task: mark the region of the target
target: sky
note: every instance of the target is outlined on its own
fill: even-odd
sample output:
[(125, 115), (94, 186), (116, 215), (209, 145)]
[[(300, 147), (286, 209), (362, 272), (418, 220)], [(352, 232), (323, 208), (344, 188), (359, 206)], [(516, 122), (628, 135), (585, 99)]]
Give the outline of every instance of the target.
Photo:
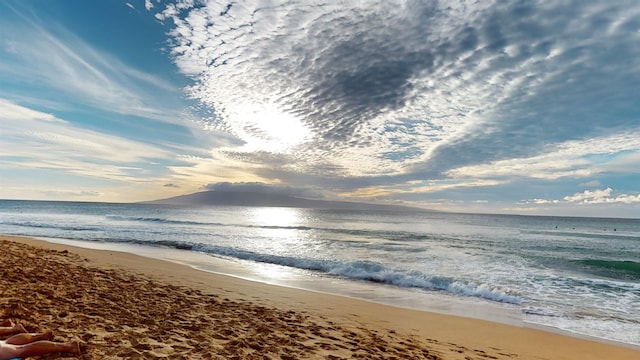
[(397, 0), (341, 1), (275, 1), (136, 0), (84, 1), (7, 0), (0, 2), (0, 199), (19, 199), (125, 202), (157, 199), (207, 190), (264, 191), (310, 198), (405, 205), (449, 211), (640, 218), (640, 2), (635, 0), (599, 1), (463, 1)]

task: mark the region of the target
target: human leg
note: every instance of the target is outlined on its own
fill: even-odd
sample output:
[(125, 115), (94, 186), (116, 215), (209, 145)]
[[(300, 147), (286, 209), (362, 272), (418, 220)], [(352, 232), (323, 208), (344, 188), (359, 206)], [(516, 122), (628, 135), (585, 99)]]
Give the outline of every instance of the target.
[(27, 332), (23, 325), (19, 324), (13, 325), (15, 326), (0, 327), (0, 337), (8, 336), (9, 335), (23, 333)]
[(16, 345), (22, 345), (42, 340), (53, 340), (53, 332), (49, 330), (42, 333), (23, 333), (14, 335), (3, 341), (7, 344)]
[(0, 360), (7, 360), (15, 358), (22, 358), (38, 356), (54, 353), (68, 353), (78, 355), (82, 354), (81, 353), (80, 347), (78, 342), (60, 343), (42, 340), (22, 345), (18, 345), (4, 344), (0, 346)]

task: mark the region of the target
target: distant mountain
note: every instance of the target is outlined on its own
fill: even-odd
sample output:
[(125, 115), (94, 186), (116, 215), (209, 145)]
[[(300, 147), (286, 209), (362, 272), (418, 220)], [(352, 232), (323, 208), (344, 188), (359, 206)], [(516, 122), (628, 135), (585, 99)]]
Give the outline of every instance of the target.
[(236, 192), (214, 191), (206, 191), (170, 198), (144, 202), (147, 204), (160, 204), (190, 206), (245, 206), (268, 207), (286, 207), (309, 208), (332, 209), (365, 210), (417, 211), (426, 211), (423, 209), (402, 206), (336, 201), (314, 200), (289, 196), (285, 195), (256, 192)]

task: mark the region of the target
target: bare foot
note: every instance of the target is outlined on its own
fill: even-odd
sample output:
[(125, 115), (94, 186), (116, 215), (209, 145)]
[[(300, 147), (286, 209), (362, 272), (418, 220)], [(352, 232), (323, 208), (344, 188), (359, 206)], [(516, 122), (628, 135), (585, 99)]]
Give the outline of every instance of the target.
[[(24, 334), (24, 336), (28, 336), (28, 340), (25, 340), (25, 343), (29, 343), (37, 341), (47, 340), (49, 341), (53, 340), (53, 333), (51, 330), (47, 330), (47, 331), (39, 333), (28, 333)], [(20, 335), (15, 335), (18, 336), (22, 336)]]
[(78, 341), (73, 341), (69, 343), (68, 343), (70, 351), (68, 351), (69, 353), (77, 355), (82, 355), (82, 352), (80, 344)]

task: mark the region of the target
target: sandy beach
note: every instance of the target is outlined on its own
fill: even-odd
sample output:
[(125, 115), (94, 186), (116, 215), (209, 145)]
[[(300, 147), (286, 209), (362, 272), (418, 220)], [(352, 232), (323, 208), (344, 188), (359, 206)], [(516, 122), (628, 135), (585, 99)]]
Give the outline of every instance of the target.
[[(640, 359), (639, 350), (529, 328), (399, 308), (343, 297), (258, 283), (192, 269), (184, 265), (117, 252), (79, 248), (31, 239), (3, 236), (0, 240), (0, 257), (2, 273), (0, 280), (0, 317), (22, 323), (30, 331), (54, 330), (55, 341), (77, 340), (84, 344), (84, 359), (305, 359), (566, 359)], [(63, 355), (51, 355), (45, 359), (65, 358)]]

